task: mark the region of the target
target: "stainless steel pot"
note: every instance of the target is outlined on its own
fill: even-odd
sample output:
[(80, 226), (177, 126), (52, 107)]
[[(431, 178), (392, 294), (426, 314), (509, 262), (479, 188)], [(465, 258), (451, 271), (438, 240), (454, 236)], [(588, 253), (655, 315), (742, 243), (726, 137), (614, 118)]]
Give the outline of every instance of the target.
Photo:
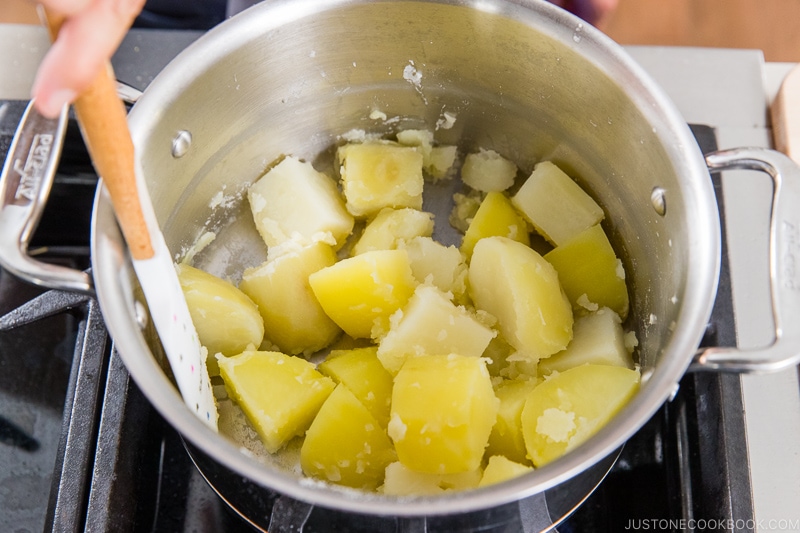
[[(606, 209), (606, 228), (625, 263), (633, 302), (629, 326), (637, 332), (643, 379), (641, 390), (625, 409), (588, 442), (562, 458), (525, 476), (488, 488), (434, 497), (394, 498), (312, 483), (276, 465), (265, 465), (242, 453), (232, 441), (211, 431), (185, 407), (164, 366), (156, 337), (143, 326), (146, 316), (105, 189), (99, 188), (94, 209), (92, 249), (94, 287), (114, 343), (135, 381), (160, 413), (197, 448), (230, 470), (296, 499), (351, 512), (405, 516), (453, 513), (499, 505), (545, 491), (569, 480), (617, 449), (673, 394), (687, 369), (776, 370), (800, 361), (800, 331), (783, 328), (800, 317), (800, 273), (797, 269), (800, 215), (786, 206), (800, 205), (800, 170), (778, 152), (747, 149), (702, 156), (686, 124), (664, 94), (620, 47), (592, 27), (545, 2), (500, 0), (460, 1), (273, 0), (259, 5), (223, 23), (193, 44), (162, 71), (130, 112), (130, 128), (159, 220), (173, 254), (180, 256), (206, 231), (215, 231), (218, 239), (196, 256), (196, 264), (221, 276), (233, 276), (265, 257), (241, 193), (282, 153), (310, 159), (323, 171), (343, 133), (353, 130), (386, 133), (409, 127), (435, 128), (437, 142), (458, 144), (462, 149), (493, 148), (529, 170), (535, 162), (549, 158), (565, 168)], [(707, 168), (759, 168), (771, 175), (776, 186), (771, 233), (772, 284), (777, 328), (775, 345), (752, 352), (715, 348), (696, 354), (714, 301), (720, 262), (720, 219)], [(27, 226), (36, 209), (26, 205), (28, 216), (9, 214), (13, 203), (7, 201), (1, 216), (22, 227), (6, 245), (5, 263), (27, 278), (58, 287), (65, 286), (59, 273), (38, 277), (28, 260), (12, 260), (25, 255)], [(450, 184), (425, 201), (437, 214), (439, 237), (448, 241), (446, 204), (456, 185)], [(92, 289), (72, 278), (70, 288)]]

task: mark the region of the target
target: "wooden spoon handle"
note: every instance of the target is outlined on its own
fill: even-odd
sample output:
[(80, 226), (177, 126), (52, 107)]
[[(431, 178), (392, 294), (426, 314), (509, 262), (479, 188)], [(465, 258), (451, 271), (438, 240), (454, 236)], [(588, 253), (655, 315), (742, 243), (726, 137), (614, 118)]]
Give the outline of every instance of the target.
[[(107, 64), (87, 89), (80, 94), (74, 104), (82, 134), (96, 171), (107, 187), (116, 215), (133, 258), (139, 260), (151, 258), (155, 253), (142, 210), (135, 172), (134, 148), (128, 127), (126, 110), (116, 91), (116, 83), (111, 65)], [(48, 11), (45, 16), (51, 39), (56, 39), (64, 18)]]

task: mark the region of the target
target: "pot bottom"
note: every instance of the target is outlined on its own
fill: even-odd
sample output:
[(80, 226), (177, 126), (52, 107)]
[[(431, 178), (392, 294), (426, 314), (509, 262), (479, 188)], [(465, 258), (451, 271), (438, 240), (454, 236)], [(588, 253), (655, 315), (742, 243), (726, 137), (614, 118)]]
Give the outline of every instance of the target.
[[(210, 486), (233, 511), (257, 530), (272, 533), (307, 531), (330, 531), (360, 533), (416, 533), (494, 531), (501, 527), (528, 533), (549, 531), (571, 515), (597, 488), (617, 461), (622, 449), (620, 448), (580, 474), (548, 490), (520, 500), (495, 507), (467, 513), (443, 515), (408, 517), (382, 516), (352, 513), (319, 507), (275, 492), (231, 471), (211, 458), (189, 442), (183, 439), (184, 446), (198, 470)], [(313, 527), (315, 523), (323, 524), (322, 529)]]

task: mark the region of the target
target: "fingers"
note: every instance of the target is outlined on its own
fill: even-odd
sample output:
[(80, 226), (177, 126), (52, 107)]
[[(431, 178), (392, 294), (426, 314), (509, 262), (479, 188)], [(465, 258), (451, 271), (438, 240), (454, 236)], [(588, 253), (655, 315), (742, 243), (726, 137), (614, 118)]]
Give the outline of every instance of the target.
[(36, 99), (36, 106), (39, 112), (48, 117), (57, 116), (64, 104), (71, 102), (91, 83), (113, 54), (138, 13), (144, 4), (144, 0), (47, 0), (48, 9), (67, 15), (57, 39), (40, 65), (32, 90), (32, 97)]
[(47, 9), (56, 13), (69, 17), (84, 11), (92, 5), (96, 0), (39, 0), (39, 3)]
[(609, 15), (617, 8), (618, 4), (618, 0), (593, 0), (594, 5), (595, 3), (595, 8), (598, 14), (598, 19), (603, 20)]
[(617, 7), (618, 0), (549, 0), (554, 4), (567, 10), (582, 18), (588, 22), (596, 25), (606, 19)]

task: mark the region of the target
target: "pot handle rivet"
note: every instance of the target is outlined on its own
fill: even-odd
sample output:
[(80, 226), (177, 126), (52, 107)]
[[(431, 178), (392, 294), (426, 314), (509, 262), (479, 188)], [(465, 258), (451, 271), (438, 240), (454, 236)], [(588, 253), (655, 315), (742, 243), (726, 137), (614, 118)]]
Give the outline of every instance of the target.
[(182, 158), (188, 151), (192, 142), (192, 136), (190, 132), (185, 130), (180, 130), (173, 139), (171, 153), (174, 158)]
[(656, 213), (661, 216), (665, 216), (666, 212), (666, 192), (661, 186), (657, 186), (652, 189), (651, 195), (651, 203)]

